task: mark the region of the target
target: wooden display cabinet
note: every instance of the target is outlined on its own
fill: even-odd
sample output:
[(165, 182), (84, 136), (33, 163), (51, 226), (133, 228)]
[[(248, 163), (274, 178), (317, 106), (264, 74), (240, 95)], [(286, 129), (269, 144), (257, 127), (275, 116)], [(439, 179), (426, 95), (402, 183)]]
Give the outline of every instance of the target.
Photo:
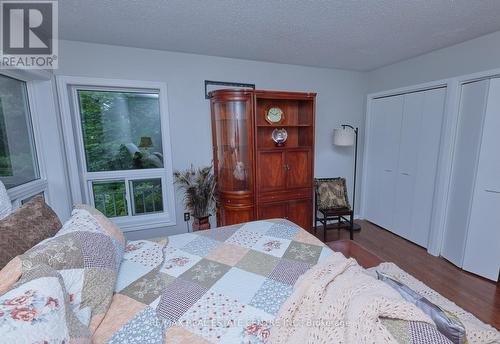
[[(312, 224), (314, 145), (315, 93), (282, 92), (254, 90), (218, 90), (210, 93), (211, 99), (213, 141), (214, 151), (214, 164), (218, 187), (218, 226), (240, 223), (258, 219), (286, 218), (309, 230)], [(284, 114), (278, 123), (270, 123), (265, 117), (270, 108), (280, 108)], [(272, 133), (277, 128), (286, 130), (288, 136), (283, 145), (277, 145), (272, 138)]]

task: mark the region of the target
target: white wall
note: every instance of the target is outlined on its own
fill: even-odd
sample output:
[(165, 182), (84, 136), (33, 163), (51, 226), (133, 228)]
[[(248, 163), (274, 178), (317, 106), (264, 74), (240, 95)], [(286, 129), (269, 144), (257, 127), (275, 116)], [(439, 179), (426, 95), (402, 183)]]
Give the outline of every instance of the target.
[(375, 70), (367, 73), (368, 79), (368, 93), (387, 90), (405, 86), (409, 86), (436, 80), (499, 68), (500, 68), (500, 31), (493, 33), (446, 48), (441, 49), (410, 59), (384, 67)]
[[(212, 146), (209, 101), (204, 98), (204, 79), (213, 80), (255, 83), (258, 89), (262, 89), (317, 92), (315, 175), (319, 177), (346, 176), (350, 188), (352, 184), (353, 151), (348, 149), (340, 150), (332, 146), (332, 129), (343, 123), (359, 126), (362, 138), (364, 117), (364, 100), (366, 92), (367, 79), (364, 73), (242, 60), (104, 45), (67, 41), (60, 41), (59, 68), (55, 74), (78, 76), (106, 78), (160, 81), (167, 82), (174, 169), (183, 169), (192, 164), (196, 166), (210, 163), (212, 159)], [(136, 232), (129, 235), (130, 239), (142, 236), (163, 235), (187, 231), (182, 216), (184, 211), (181, 200), (181, 195), (177, 194), (177, 226), (161, 230), (144, 233)], [(360, 154), (363, 141), (360, 141)]]

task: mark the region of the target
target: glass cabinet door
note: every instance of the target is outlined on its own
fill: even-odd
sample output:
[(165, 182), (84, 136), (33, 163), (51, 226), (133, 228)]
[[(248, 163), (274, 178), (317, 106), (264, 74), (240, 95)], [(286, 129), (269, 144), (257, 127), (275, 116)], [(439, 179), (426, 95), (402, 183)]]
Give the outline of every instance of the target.
[(251, 124), (251, 104), (249, 99), (241, 99), (243, 100), (216, 101), (213, 105), (213, 113), (214, 117), (217, 161), (218, 187), (219, 191), (226, 191), (230, 192), (241, 191), (250, 191), (251, 187), (250, 182), (249, 169), (251, 151), (249, 147)]

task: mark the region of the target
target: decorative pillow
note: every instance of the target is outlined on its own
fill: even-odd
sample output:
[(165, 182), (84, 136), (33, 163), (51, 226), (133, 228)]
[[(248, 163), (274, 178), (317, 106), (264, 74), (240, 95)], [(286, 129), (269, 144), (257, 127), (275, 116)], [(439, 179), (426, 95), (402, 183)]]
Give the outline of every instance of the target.
[(344, 178), (333, 178), (331, 179), (317, 179), (315, 182), (319, 198), (318, 203), (319, 209), (346, 208), (350, 208), (347, 194), (346, 181)]
[(434, 304), (427, 299), (404, 284), (384, 273), (377, 271), (376, 270), (378, 279), (386, 283), (400, 293), (400, 294), (405, 300), (414, 304), (419, 308), (433, 320), (439, 332), (449, 339), (453, 344), (463, 344), (467, 343), (465, 327), (459, 319), (451, 313), (447, 312), (440, 307)]
[(70, 297), (70, 302), (73, 308), (74, 313), (83, 324), (88, 325), (92, 334), (102, 320), (110, 304), (116, 280), (124, 249), (124, 238), (122, 232), (110, 234), (109, 229), (104, 228), (101, 224), (104, 220), (100, 218), (98, 219), (86, 209), (77, 208), (73, 210), (71, 218), (65, 223), (63, 227), (55, 236), (44, 241), (35, 246), (22, 255), (12, 260), (0, 273), (0, 280), (7, 279), (12, 280), (16, 274), (34, 269), (41, 265), (47, 265), (55, 269), (61, 274)]
[(12, 206), (11, 201), (7, 193), (7, 191), (3, 183), (0, 180), (0, 220), (6, 217), (10, 214), (12, 210)]
[(69, 304), (69, 298), (60, 274), (48, 266), (42, 265), (34, 269), (26, 272), (18, 283), (14, 285), (12, 289), (0, 297), (0, 331), (1, 341), (7, 343), (18, 343), (22, 338), (22, 342), (31, 343), (90, 343), (90, 331), (74, 315)]
[(55, 213), (45, 202), (42, 196), (36, 196), (2, 220), (0, 220), (0, 268), (2, 268), (12, 259), (16, 256), (21, 254), (43, 240), (56, 234), (61, 227), (61, 223), (58, 217)]

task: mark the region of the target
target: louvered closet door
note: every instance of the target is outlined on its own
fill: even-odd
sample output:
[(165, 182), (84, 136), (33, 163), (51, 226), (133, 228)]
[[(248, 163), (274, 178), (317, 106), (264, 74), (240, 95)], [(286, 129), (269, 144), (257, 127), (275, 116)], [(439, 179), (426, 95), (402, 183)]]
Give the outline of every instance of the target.
[(500, 129), (500, 79), (491, 79), (483, 129), (483, 133), (471, 212), (465, 249), (463, 268), (467, 270), (496, 281), (499, 277), (500, 261), (500, 155), (499, 151), (500, 143), (499, 133)]
[(365, 217), (374, 223), (385, 228), (392, 228), (396, 186), (396, 171), (398, 164), (399, 145), (403, 105), (403, 96), (394, 96), (373, 100), (370, 119), (368, 143), (367, 177), (365, 209)]
[(440, 136), (443, 118), (446, 88), (425, 91), (405, 94), (397, 176), (396, 195), (393, 232), (422, 246), (427, 247), (431, 221), (437, 166), (440, 143)]

